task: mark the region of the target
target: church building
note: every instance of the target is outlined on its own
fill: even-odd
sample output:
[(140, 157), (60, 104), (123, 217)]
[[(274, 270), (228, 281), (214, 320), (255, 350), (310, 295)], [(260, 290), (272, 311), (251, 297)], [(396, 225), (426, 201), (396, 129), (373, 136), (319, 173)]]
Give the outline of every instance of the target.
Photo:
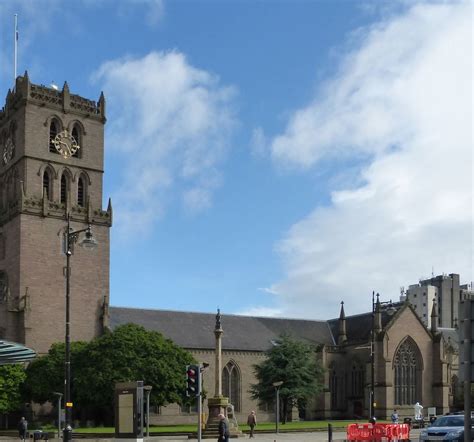
[[(103, 208), (105, 98), (102, 93), (96, 102), (71, 93), (66, 82), (61, 90), (31, 83), (26, 73), (17, 78), (14, 90), (8, 92), (0, 120), (0, 338), (21, 343), (41, 354), (47, 352), (52, 343), (64, 341), (65, 283), (64, 235), (69, 216), (73, 230), (84, 229), (90, 226), (99, 245), (94, 251), (75, 247), (72, 255), (71, 340), (88, 340), (122, 324), (134, 323), (159, 332), (192, 353), (197, 361), (211, 364), (204, 376), (204, 385), (209, 391), (214, 383), (214, 314), (138, 309), (109, 306), (109, 231), (112, 224), (112, 207)], [(223, 394), (230, 399), (239, 421), (243, 422), (250, 410), (258, 410), (259, 421), (274, 420), (273, 410), (260, 406), (250, 398), (249, 387), (256, 382), (252, 366), (264, 360), (264, 354), (283, 333), (311, 344), (325, 369), (324, 391), (307, 404), (305, 409), (295, 410), (295, 417), (306, 419), (325, 418), (349, 418), (367, 416), (371, 393), (373, 389), (376, 417), (385, 418), (397, 407), (401, 416), (413, 416), (413, 403), (420, 402), (426, 407), (435, 407), (438, 414), (447, 412), (456, 400), (457, 334), (456, 329), (440, 328), (438, 304), (434, 302), (429, 322), (421, 320), (409, 302), (390, 305), (377, 301), (372, 312), (347, 317), (342, 304), (339, 318), (321, 321), (311, 320), (251, 317), (223, 314), (222, 363)], [(172, 405), (154, 411), (153, 423), (195, 422), (195, 411)]]

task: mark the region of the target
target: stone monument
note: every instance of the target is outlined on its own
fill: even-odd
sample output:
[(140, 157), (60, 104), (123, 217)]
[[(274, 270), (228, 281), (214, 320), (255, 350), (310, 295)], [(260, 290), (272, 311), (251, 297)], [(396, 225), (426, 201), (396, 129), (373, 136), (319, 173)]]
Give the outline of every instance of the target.
[[(216, 341), (215, 348), (215, 392), (213, 397), (208, 398), (208, 406), (209, 410), (208, 419), (202, 437), (205, 438), (217, 438), (219, 420), (218, 415), (222, 413), (227, 416), (227, 412), (230, 406), (228, 398), (223, 396), (222, 391), (222, 340), (223, 330), (221, 324), (221, 319), (220, 308), (217, 311), (214, 333)], [(230, 436), (234, 438), (242, 434), (238, 427), (237, 423), (232, 421), (233, 425), (229, 425)]]

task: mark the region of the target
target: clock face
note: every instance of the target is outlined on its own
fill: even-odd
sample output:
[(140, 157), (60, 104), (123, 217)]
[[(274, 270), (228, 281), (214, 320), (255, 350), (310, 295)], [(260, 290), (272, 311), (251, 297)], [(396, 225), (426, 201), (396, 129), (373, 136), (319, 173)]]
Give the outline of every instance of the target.
[(61, 132), (57, 134), (53, 141), (55, 147), (59, 154), (60, 154), (66, 159), (71, 157), (77, 152), (80, 147), (75, 139), (69, 131), (66, 129)]
[(15, 147), (13, 142), (11, 138), (9, 137), (8, 137), (5, 142), (3, 149), (3, 162), (5, 165), (13, 158), (14, 150)]

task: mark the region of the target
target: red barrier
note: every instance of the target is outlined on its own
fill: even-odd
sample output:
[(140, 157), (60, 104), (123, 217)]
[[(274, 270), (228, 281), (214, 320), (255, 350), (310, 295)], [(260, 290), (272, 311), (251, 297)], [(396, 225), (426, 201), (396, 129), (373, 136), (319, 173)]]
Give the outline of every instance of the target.
[(378, 423), (376, 424), (367, 423), (363, 424), (350, 424), (347, 428), (347, 441), (382, 441), (382, 439), (389, 441), (409, 440), (409, 436), (410, 428), (408, 424), (390, 424)]

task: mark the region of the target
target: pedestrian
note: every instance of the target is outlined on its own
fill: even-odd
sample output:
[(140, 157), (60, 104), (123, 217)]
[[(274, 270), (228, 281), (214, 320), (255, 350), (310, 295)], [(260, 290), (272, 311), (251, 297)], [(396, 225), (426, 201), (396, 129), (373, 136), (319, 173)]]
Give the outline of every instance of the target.
[(224, 414), (220, 414), (218, 415), (219, 421), (219, 428), (218, 426), (219, 435), (218, 442), (229, 442), (229, 429), (227, 420)]
[(28, 423), (25, 417), (21, 417), (21, 418), (18, 425), (19, 436), (21, 441), (25, 441), (27, 439), (27, 435)]
[(394, 409), (394, 410), (391, 416), (391, 420), (393, 424), (398, 424), (399, 422), (399, 416), (397, 410), (398, 409)]
[(256, 415), (255, 411), (251, 411), (251, 412), (248, 417), (247, 422), (250, 428), (250, 436), (248, 437), (253, 438), (254, 436), (254, 429), (257, 423), (256, 419)]

